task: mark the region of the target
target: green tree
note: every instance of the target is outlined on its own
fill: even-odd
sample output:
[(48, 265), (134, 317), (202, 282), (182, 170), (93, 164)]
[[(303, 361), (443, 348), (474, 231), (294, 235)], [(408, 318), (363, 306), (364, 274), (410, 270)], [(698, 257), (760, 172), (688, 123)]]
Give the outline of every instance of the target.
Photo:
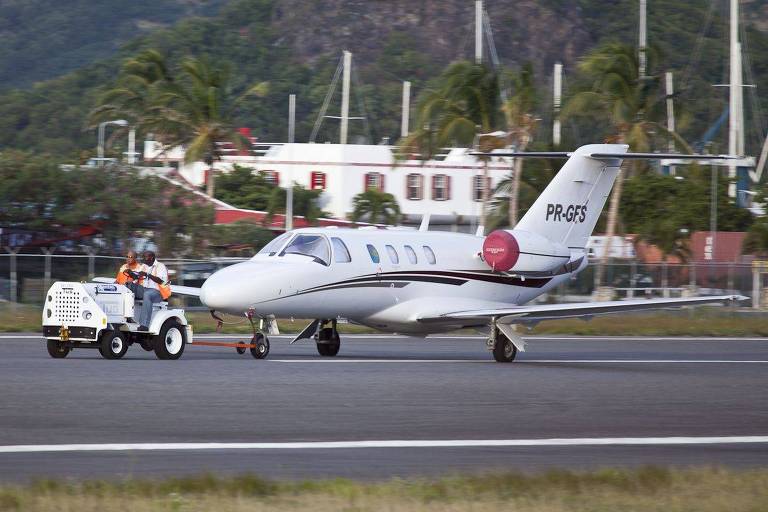
[(215, 189), (214, 162), (221, 160), (220, 142), (230, 142), (241, 148), (248, 143), (236, 129), (234, 121), (234, 112), (238, 105), (248, 96), (264, 96), (269, 89), (265, 81), (252, 86), (235, 98), (231, 91), (229, 65), (215, 64), (207, 57), (188, 57), (182, 60), (178, 76), (174, 76), (162, 55), (154, 50), (148, 50), (128, 60), (123, 65), (122, 76), (115, 88), (105, 93), (99, 106), (92, 113), (93, 120), (121, 116), (127, 118), (144, 133), (151, 133), (168, 149), (183, 146), (185, 150), (185, 162), (204, 160), (211, 167), (206, 186), (208, 195), (213, 197)]
[[(590, 82), (589, 89), (578, 92), (569, 99), (563, 110), (563, 118), (579, 116), (608, 121), (611, 131), (607, 140), (614, 143), (628, 144), (633, 151), (648, 152), (652, 150), (656, 142), (674, 140), (677, 145), (689, 151), (688, 145), (676, 134), (668, 132), (657, 120), (661, 118), (663, 99), (660, 89), (660, 77), (653, 75), (640, 77), (637, 50), (630, 46), (612, 42), (591, 53), (580, 63), (579, 70)], [(624, 175), (622, 170), (616, 179), (609, 207), (606, 248), (596, 269), (596, 285), (601, 286), (605, 266), (618, 220), (618, 212), (622, 194)], [(648, 70), (654, 70), (655, 54), (648, 51)]]
[[(518, 74), (514, 75), (512, 81), (515, 94), (507, 100), (506, 104), (502, 107), (506, 118), (509, 136), (509, 142), (515, 146), (516, 151), (525, 151), (533, 139), (537, 123), (535, 112), (537, 101), (533, 67), (531, 63), (526, 63)], [(509, 227), (514, 228), (518, 221), (520, 189), (522, 181), (524, 158), (515, 158), (511, 182), (508, 188), (509, 200), (508, 211)]]
[[(479, 134), (489, 134), (498, 126), (499, 116), (499, 84), (498, 75), (487, 66), (466, 61), (459, 61), (448, 66), (434, 83), (421, 97), (418, 108), (417, 127), (409, 136), (400, 141), (401, 156), (416, 154), (423, 160), (431, 159), (441, 148), (454, 145), (470, 145), (478, 141), (479, 151), (488, 151), (505, 144), (496, 137), (479, 138)], [(481, 224), (485, 225), (487, 206), (489, 197), (487, 159), (486, 157), (483, 168), (483, 204)]]
[(353, 199), (353, 211), (350, 216), (352, 221), (356, 222), (365, 218), (370, 223), (396, 224), (399, 220), (400, 216), (400, 208), (395, 197), (391, 194), (372, 189), (369, 189), (364, 192), (356, 195)]

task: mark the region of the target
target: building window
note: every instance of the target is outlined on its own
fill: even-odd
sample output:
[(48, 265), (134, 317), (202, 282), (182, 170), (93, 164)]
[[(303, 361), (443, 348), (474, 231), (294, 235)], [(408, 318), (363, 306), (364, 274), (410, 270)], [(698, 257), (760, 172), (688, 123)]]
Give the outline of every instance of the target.
[(336, 237), (331, 237), (334, 253), (334, 261), (338, 263), (344, 263), (351, 262), (351, 257), (347, 247), (341, 239)]
[(411, 246), (405, 244), (404, 249), (406, 254), (411, 264), (417, 264), (418, 260), (417, 261), (417, 256), (414, 250)]
[(380, 263), (380, 257), (378, 252), (374, 246), (370, 244), (367, 244), (367, 248), (370, 256), (373, 263)]
[(433, 265), (436, 264), (436, 259), (435, 255), (433, 251), (430, 247), (426, 246), (423, 246), (424, 253), (427, 260), (429, 264)]
[(384, 175), (380, 173), (374, 172), (372, 173), (366, 173), (364, 176), (364, 191), (371, 190), (371, 189), (376, 190), (382, 192), (384, 191)]
[(450, 200), (450, 176), (440, 174), (440, 175), (432, 175), (432, 199), (438, 201)]
[(260, 171), (264, 177), (266, 182), (270, 184), (278, 187), (280, 183), (279, 178), (279, 172), (271, 170)]
[(406, 196), (408, 200), (423, 200), (423, 175), (419, 174), (409, 174), (406, 178)]
[[(472, 177), (472, 200), (479, 202), (483, 200), (483, 176), (477, 175)], [(490, 197), (491, 191), (491, 178), (487, 176), (486, 181)]]
[(395, 249), (392, 245), (385, 245), (386, 248), (391, 262), (396, 265), (399, 264), (399, 256)]
[(326, 177), (325, 173), (319, 172), (311, 172), (310, 187), (313, 190), (326, 190)]

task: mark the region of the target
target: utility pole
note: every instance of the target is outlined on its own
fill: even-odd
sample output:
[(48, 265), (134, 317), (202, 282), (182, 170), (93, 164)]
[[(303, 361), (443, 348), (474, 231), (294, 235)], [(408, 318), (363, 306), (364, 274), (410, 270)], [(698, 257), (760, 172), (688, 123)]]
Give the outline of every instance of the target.
[(639, 69), (638, 71), (639, 79), (642, 80), (646, 77), (647, 61), (646, 49), (647, 47), (647, 26), (646, 22), (647, 0), (640, 0), (639, 19), (639, 32), (638, 49)]
[(475, 63), (479, 65), (483, 62), (483, 0), (476, 0), (475, 3)]
[(351, 70), (352, 53), (348, 51), (344, 51), (343, 75), (342, 90), (341, 124), (340, 135), (340, 144), (347, 144), (348, 140), (349, 105)]
[[(740, 153), (739, 141), (743, 141), (743, 126), (741, 122), (743, 114), (741, 107), (742, 86), (740, 45), (738, 38), (738, 25), (739, 17), (738, 0), (730, 0), (730, 68), (729, 91), (729, 155), (743, 156), (743, 149)], [(736, 199), (736, 189), (737, 165), (732, 160), (729, 164), (729, 177), (728, 196)]]
[(411, 81), (403, 81), (402, 101), (401, 136), (403, 138), (408, 137), (409, 131), (410, 100)]
[(288, 135), (288, 143), (295, 143), (295, 125), (296, 103), (296, 94), (289, 94), (289, 112)]
[(553, 88), (553, 128), (552, 139), (554, 147), (559, 147), (561, 140), (561, 124), (560, 115), (562, 92), (562, 63), (554, 63)]
[[(667, 129), (670, 134), (675, 134), (675, 119), (673, 97), (674, 93), (673, 84), (673, 73), (669, 71), (665, 73), (666, 97), (667, 123)], [(674, 140), (670, 137), (668, 145), (669, 153), (674, 152), (675, 148)], [(675, 166), (670, 166), (670, 175), (675, 175), (676, 171)]]

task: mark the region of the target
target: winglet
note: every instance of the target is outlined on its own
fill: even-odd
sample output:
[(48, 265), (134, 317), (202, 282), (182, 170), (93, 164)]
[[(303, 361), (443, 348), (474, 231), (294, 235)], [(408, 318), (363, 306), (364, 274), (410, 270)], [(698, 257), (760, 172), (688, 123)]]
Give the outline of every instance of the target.
[(419, 228), (419, 231), (428, 231), (430, 220), (430, 213), (426, 213), (422, 218), (421, 224)]

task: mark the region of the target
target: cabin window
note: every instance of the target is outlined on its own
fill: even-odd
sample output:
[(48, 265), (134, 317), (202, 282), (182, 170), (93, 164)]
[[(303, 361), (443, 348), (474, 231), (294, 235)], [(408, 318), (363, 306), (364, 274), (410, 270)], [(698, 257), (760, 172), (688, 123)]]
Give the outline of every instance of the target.
[(432, 176), (432, 199), (438, 201), (450, 200), (450, 177), (446, 175), (440, 174)]
[(391, 245), (387, 245), (384, 247), (386, 247), (390, 260), (393, 264), (399, 264), (399, 256), (397, 252), (393, 246)]
[(319, 172), (312, 172), (310, 179), (310, 188), (313, 190), (326, 190), (326, 177), (325, 173)]
[[(472, 177), (472, 199), (477, 202), (483, 201), (483, 176), (477, 175)], [(491, 178), (487, 176), (486, 181), (490, 196), (491, 190)]]
[(406, 182), (406, 196), (408, 200), (423, 200), (423, 183), (424, 179), (423, 175), (419, 174), (408, 174)]
[(429, 264), (433, 265), (436, 264), (436, 259), (435, 255), (433, 251), (430, 247), (426, 246), (423, 246), (423, 250), (426, 258)]
[(378, 252), (374, 246), (370, 244), (367, 244), (367, 248), (370, 256), (373, 263), (380, 263), (380, 257)]
[(410, 263), (413, 264), (417, 264), (417, 261), (418, 262), (416, 253), (412, 247), (408, 245), (404, 245), (404, 249)]
[(377, 172), (367, 173), (364, 176), (364, 191), (371, 190), (375, 190), (380, 192), (384, 192), (384, 175)]
[(341, 239), (337, 237), (332, 237), (331, 240), (333, 246), (334, 256), (334, 261), (338, 263), (344, 263), (351, 262), (351, 257), (347, 247)]
[(287, 240), (291, 237), (292, 233), (285, 233), (275, 238), (265, 245), (257, 254), (263, 254), (273, 256), (279, 251)]
[(302, 234), (296, 236), (280, 254), (282, 256), (288, 254), (296, 254), (306, 256), (311, 258), (317, 262), (327, 266), (330, 261), (330, 248), (327, 240), (324, 236), (318, 235), (306, 235)]

